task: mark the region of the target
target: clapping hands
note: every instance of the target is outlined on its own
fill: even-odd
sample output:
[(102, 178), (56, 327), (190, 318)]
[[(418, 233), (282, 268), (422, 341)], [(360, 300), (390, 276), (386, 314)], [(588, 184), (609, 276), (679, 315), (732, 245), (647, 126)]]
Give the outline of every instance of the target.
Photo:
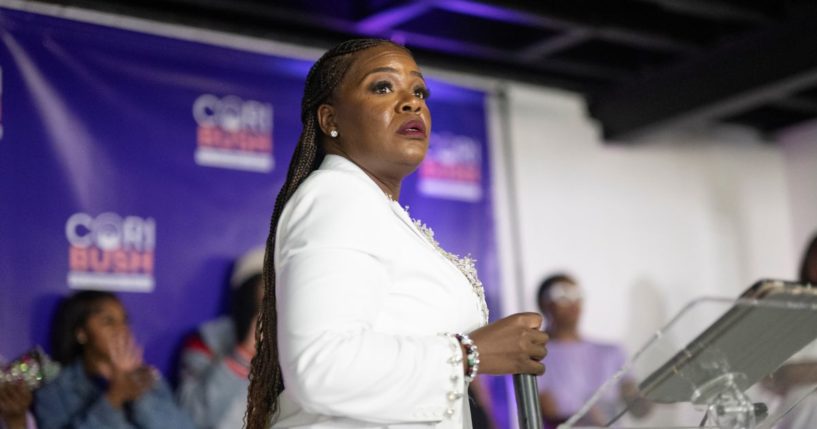
[(113, 337), (109, 345), (110, 366), (101, 374), (109, 380), (110, 384), (106, 396), (114, 407), (121, 407), (124, 403), (136, 400), (152, 387), (158, 376), (157, 371), (151, 367), (144, 365), (142, 350), (130, 334)]

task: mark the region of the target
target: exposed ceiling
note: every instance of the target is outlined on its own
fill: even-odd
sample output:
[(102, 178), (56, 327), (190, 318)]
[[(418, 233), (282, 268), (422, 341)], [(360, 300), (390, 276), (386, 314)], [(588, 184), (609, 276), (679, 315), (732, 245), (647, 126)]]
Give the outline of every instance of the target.
[(684, 121), (719, 121), (750, 126), (771, 138), (782, 129), (817, 117), (817, 0), (567, 0), (493, 1), (446, 0), (430, 1), (380, 0), (295, 1), (225, 0), (47, 0), (51, 3), (91, 8), (323, 47), (351, 37), (370, 36), (389, 38), (411, 47), (421, 64), (550, 86), (581, 93), (588, 98), (589, 113), (601, 123), (605, 138), (621, 142), (650, 129)]

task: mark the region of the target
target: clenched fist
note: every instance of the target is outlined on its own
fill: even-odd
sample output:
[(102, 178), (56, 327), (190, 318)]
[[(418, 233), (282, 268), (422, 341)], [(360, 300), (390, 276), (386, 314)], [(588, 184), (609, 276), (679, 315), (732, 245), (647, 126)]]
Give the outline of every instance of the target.
[(546, 344), (549, 336), (540, 330), (544, 318), (539, 313), (519, 313), (507, 317), (473, 331), (470, 336), (478, 348), (480, 360), (479, 369), (481, 374), (529, 374), (540, 375), (545, 372), (545, 366), (540, 362), (547, 354)]

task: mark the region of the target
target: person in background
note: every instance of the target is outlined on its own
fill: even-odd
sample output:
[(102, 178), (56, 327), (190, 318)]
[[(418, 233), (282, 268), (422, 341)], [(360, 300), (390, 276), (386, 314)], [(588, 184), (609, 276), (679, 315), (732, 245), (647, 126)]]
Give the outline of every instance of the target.
[[(547, 331), (550, 337), (547, 360), (547, 372), (538, 379), (542, 412), (547, 427), (554, 428), (577, 412), (602, 384), (622, 368), (626, 360), (625, 353), (619, 346), (588, 340), (579, 333), (579, 326), (582, 310), (583, 292), (575, 280), (568, 275), (559, 273), (548, 277), (541, 283), (537, 296), (539, 308), (546, 318)], [(649, 408), (645, 401), (638, 398), (637, 389), (633, 381), (625, 377), (617, 390), (612, 390), (600, 400), (581, 423), (594, 426), (604, 426), (623, 409), (623, 401), (629, 402), (631, 413), (637, 416), (644, 416)]]
[(40, 429), (167, 429), (194, 429), (193, 421), (178, 408), (168, 387), (156, 370), (143, 362), (142, 351), (133, 338), (125, 308), (114, 294), (98, 291), (80, 291), (67, 298), (61, 303), (52, 325), (52, 353), (54, 358), (63, 365), (63, 369), (55, 379), (35, 392), (34, 411)]
[(255, 331), (257, 316), (263, 294), (262, 272), (265, 248), (256, 248), (247, 252), (235, 262), (230, 280), (231, 293), (230, 314), (205, 323), (186, 341), (182, 351), (180, 367), (180, 384), (177, 392), (181, 405), (193, 418), (198, 427), (204, 429), (241, 428), (246, 404), (247, 391), (249, 384), (248, 374), (251, 360), (255, 354)]
[[(787, 408), (791, 407), (800, 399), (807, 395), (799, 405), (781, 419), (777, 427), (781, 429), (808, 429), (817, 428), (817, 393), (813, 392), (817, 385), (817, 340), (796, 354), (783, 365), (773, 373), (771, 377), (764, 381), (764, 385), (782, 397), (781, 406)], [(805, 250), (800, 266), (799, 282), (817, 287), (817, 233), (811, 239)]]
[(0, 382), (0, 429), (36, 429), (36, 425), (33, 418), (29, 412), (33, 397), (31, 392), (25, 384), (21, 383), (12, 383)]

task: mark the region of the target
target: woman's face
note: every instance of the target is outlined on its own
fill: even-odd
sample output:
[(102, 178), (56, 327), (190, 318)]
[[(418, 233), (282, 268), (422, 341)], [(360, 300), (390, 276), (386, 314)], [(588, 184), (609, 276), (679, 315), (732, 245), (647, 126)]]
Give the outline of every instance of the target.
[(543, 307), (544, 311), (548, 317), (550, 323), (552, 323), (554, 328), (563, 329), (577, 329), (581, 315), (583, 296), (581, 290), (576, 284), (568, 282), (560, 282), (555, 284), (550, 288), (548, 297), (544, 300)]
[(431, 118), (426, 102), (428, 92), (419, 68), (409, 53), (397, 47), (386, 44), (364, 50), (356, 54), (351, 66), (328, 103), (319, 107), (318, 114), (322, 130), (326, 135), (333, 129), (338, 131), (338, 138), (328, 138), (327, 152), (345, 155), (370, 174), (389, 180), (399, 180), (412, 173), (423, 159), (427, 151), (431, 126)]
[(86, 354), (90, 353), (96, 356), (103, 357), (109, 357), (110, 349), (116, 339), (121, 339), (124, 337), (129, 337), (131, 333), (125, 309), (119, 301), (110, 299), (105, 299), (97, 304), (96, 310), (91, 313), (87, 319), (85, 325), (77, 331), (78, 341), (83, 345)]

